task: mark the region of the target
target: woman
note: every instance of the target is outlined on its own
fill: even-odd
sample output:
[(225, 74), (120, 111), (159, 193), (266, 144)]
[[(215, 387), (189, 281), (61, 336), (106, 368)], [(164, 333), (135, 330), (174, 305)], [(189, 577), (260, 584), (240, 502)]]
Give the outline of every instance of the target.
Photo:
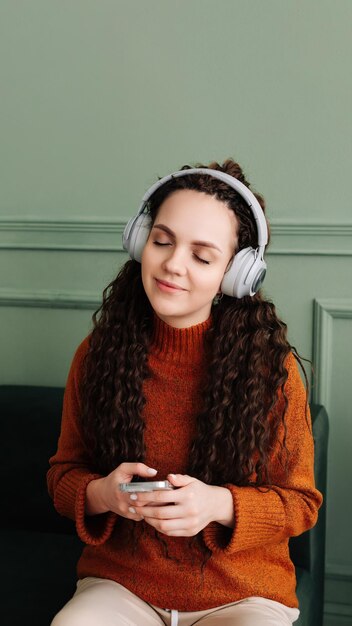
[[(266, 267), (263, 255), (268, 236), (262, 196), (252, 193), (239, 165), (229, 158), (222, 166), (216, 163), (194, 169), (187, 167), (153, 185), (144, 198), (138, 215), (125, 228), (124, 244), (132, 257), (104, 292), (103, 304), (93, 316), (93, 331), (76, 350), (68, 377), (58, 450), (49, 463), (48, 486), (58, 512), (75, 520), (78, 534), (86, 546), (78, 564), (78, 582), (76, 594), (54, 619), (53, 626), (192, 624), (247, 626), (292, 624), (298, 617), (294, 567), (289, 557), (288, 540), (315, 525), (322, 495), (315, 489), (313, 471), (313, 444), (306, 392), (297, 368), (298, 355), (288, 342), (285, 325), (276, 315), (275, 308), (259, 291)], [(122, 483), (166, 478), (174, 489), (141, 493), (125, 493), (119, 488)]]

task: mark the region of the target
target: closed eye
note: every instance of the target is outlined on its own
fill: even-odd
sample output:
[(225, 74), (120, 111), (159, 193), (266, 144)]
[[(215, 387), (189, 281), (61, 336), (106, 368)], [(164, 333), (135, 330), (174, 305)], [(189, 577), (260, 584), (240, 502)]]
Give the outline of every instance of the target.
[[(208, 265), (210, 264), (210, 261), (204, 259), (200, 257), (196, 254), (194, 253), (193, 255), (197, 262)], [(157, 246), (169, 246), (173, 245), (169, 242), (161, 242), (156, 240), (152, 242), (154, 243), (153, 244)]]
[(203, 259), (197, 255), (195, 253), (194, 256), (195, 258), (198, 262), (209, 265), (210, 263), (210, 262), (204, 259)]

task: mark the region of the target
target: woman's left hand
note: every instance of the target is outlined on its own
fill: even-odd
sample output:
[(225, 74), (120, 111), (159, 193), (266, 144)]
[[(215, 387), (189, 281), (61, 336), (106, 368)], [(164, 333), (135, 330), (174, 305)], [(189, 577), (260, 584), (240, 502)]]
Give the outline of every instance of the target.
[(158, 531), (169, 536), (194, 536), (211, 522), (216, 521), (228, 527), (234, 527), (234, 511), (232, 495), (227, 488), (209, 485), (195, 478), (186, 475), (176, 474), (169, 474), (167, 478), (175, 488), (174, 490), (160, 491), (134, 494), (131, 503), (139, 515), (143, 516), (146, 522), (152, 526)]

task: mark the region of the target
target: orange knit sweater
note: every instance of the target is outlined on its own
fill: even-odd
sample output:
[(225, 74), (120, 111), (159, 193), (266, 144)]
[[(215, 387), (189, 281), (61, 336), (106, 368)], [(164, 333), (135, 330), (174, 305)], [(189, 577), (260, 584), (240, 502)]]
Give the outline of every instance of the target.
[[(79, 383), (83, 358), (90, 338), (86, 338), (77, 349), (71, 366), (65, 391), (61, 433), (56, 454), (50, 460), (48, 487), (58, 513), (76, 520), (78, 536), (87, 544), (78, 563), (78, 577), (94, 576), (112, 579), (120, 583), (146, 601), (157, 606), (187, 611), (203, 610), (251, 596), (261, 596), (281, 602), (290, 607), (297, 607), (294, 567), (289, 557), (288, 540), (290, 536), (299, 534), (315, 524), (322, 499), (314, 485), (312, 436), (305, 419), (305, 391), (293, 355), (288, 356), (287, 366), (289, 374), (285, 389), (289, 399), (287, 415), (287, 444), (290, 451), (290, 468), (286, 479), (274, 454), (272, 464), (274, 488), (268, 491), (260, 491), (253, 487), (226, 486), (232, 492), (235, 515), (235, 526), (233, 530), (213, 522), (202, 531), (201, 538), (213, 553), (201, 575), (202, 558), (199, 551), (189, 548), (189, 538), (162, 536), (171, 558), (166, 558), (162, 543), (155, 538), (154, 530), (144, 522), (138, 522), (139, 538), (136, 551), (131, 548), (131, 528), (134, 522), (111, 513), (85, 517), (85, 493), (88, 482), (100, 476), (91, 472), (78, 418), (80, 411)], [(156, 479), (164, 479), (168, 473), (186, 473), (191, 441), (195, 432), (195, 419), (200, 408), (205, 366), (203, 344), (204, 333), (210, 324), (210, 320), (188, 329), (175, 329), (157, 320), (148, 362), (153, 375), (145, 381), (146, 404), (143, 417), (145, 421), (146, 464), (159, 470)]]

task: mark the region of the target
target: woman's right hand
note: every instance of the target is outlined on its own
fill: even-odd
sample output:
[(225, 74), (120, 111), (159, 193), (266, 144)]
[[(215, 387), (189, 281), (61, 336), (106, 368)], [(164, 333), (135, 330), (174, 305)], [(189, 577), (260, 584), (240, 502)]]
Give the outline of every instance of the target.
[(151, 468), (141, 462), (131, 463), (124, 462), (109, 474), (105, 477), (93, 480), (88, 484), (86, 492), (86, 506), (85, 511), (87, 515), (94, 515), (111, 511), (123, 517), (137, 521), (141, 521), (143, 517), (135, 513), (133, 507), (133, 503), (129, 493), (123, 493), (120, 489), (120, 483), (124, 483), (131, 482), (133, 476), (149, 477), (153, 477), (157, 474), (157, 470)]

